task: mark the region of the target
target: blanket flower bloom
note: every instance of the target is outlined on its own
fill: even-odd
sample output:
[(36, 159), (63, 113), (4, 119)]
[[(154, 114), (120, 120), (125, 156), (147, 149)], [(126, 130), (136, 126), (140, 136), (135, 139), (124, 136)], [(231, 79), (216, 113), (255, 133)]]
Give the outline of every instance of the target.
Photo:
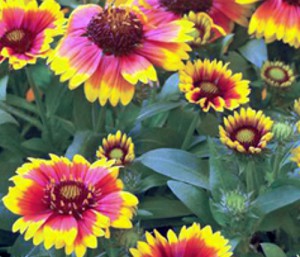
[(6, 1), (0, 0), (0, 64), (7, 59), (13, 69), (20, 69), (27, 65), (36, 63), (38, 57), (45, 58), (48, 56), (51, 50), (50, 45), (54, 37), (63, 33), (63, 24), (65, 23), (64, 14), (60, 9), (60, 5), (53, 0), (45, 0), (39, 7), (36, 0), (10, 0)]
[(251, 5), (241, 5), (235, 2), (237, 0), (136, 0), (144, 7), (148, 9), (152, 9), (160, 12), (161, 20), (163, 20), (165, 15), (173, 15), (174, 18), (182, 17), (190, 13), (191, 11), (195, 13), (203, 12), (207, 13), (218, 26), (222, 27), (225, 32), (228, 33), (232, 32), (235, 22), (243, 26), (248, 26), (248, 18), (251, 14)]
[(250, 108), (242, 108), (239, 112), (235, 111), (233, 115), (231, 115), (224, 119), (224, 127), (219, 126), (220, 139), (222, 143), (235, 150), (242, 153), (253, 154), (261, 153), (262, 149), (264, 149), (269, 141), (273, 138), (272, 128), (273, 122), (270, 118), (265, 116), (262, 111), (256, 111)]
[(187, 100), (191, 103), (199, 105), (203, 111), (208, 112), (212, 108), (216, 111), (222, 112), (225, 108), (231, 110), (235, 109), (241, 105), (247, 103), (249, 100), (248, 96), (250, 92), (249, 85), (249, 81), (242, 79), (242, 73), (232, 74), (232, 71), (227, 68), (228, 63), (224, 65), (222, 61), (213, 60), (213, 61), (206, 59), (204, 61), (198, 60), (193, 63), (189, 61), (186, 66), (179, 71), (179, 88), (184, 93)]
[(232, 252), (230, 252), (230, 245), (228, 245), (229, 240), (225, 239), (219, 232), (214, 233), (209, 225), (201, 229), (199, 224), (194, 223), (193, 225), (189, 227), (183, 226), (178, 237), (173, 230), (169, 230), (165, 239), (157, 230), (154, 230), (154, 236), (147, 231), (145, 235), (147, 242), (138, 242), (136, 250), (135, 248), (129, 249), (133, 257), (162, 257), (160, 256), (169, 257), (188, 257), (192, 256), (197, 257), (228, 257), (232, 256)]
[(88, 101), (93, 102), (98, 99), (102, 106), (109, 100), (112, 106), (116, 106), (120, 102), (124, 105), (128, 105), (134, 96), (135, 86), (139, 81), (146, 84), (152, 81), (157, 81), (157, 76), (154, 65), (169, 71), (176, 71), (183, 65), (182, 60), (189, 58), (190, 47), (186, 43), (194, 38), (189, 34), (194, 31), (193, 23), (185, 20), (172, 20), (168, 14), (163, 20), (159, 20), (154, 12), (143, 13), (135, 7), (125, 6), (109, 6), (103, 10), (99, 5), (90, 4), (78, 7), (71, 15), (66, 34), (59, 44), (53, 56), (49, 58), (50, 66), (56, 75), (61, 75), (61, 82), (69, 80), (69, 88), (74, 89), (84, 83), (84, 91)]
[(184, 16), (184, 18), (194, 23), (196, 31), (194, 40), (192, 42), (192, 46), (197, 46), (204, 45), (212, 41), (217, 38), (217, 35), (221, 35), (225, 37), (226, 33), (223, 29), (223, 28), (215, 24), (209, 15), (203, 12), (197, 13), (195, 13), (191, 11), (189, 14)]
[(291, 86), (294, 82), (296, 78), (293, 71), (289, 65), (285, 65), (283, 62), (277, 61), (272, 62), (270, 61), (266, 61), (262, 67), (261, 70), (261, 76), (264, 81), (270, 86), (283, 88)]
[[(300, 38), (299, 34), (300, 28), (300, 2), (297, 0), (265, 0), (257, 9), (252, 16), (250, 21), (248, 33), (254, 35), (258, 38), (264, 37), (267, 42), (272, 42), (276, 40), (281, 40), (285, 43), (297, 48), (300, 46)], [(237, 3), (246, 5), (260, 1), (261, 0), (236, 0)]]
[(25, 234), (25, 240), (33, 239), (34, 246), (44, 242), (45, 249), (50, 249), (53, 245), (57, 249), (65, 247), (65, 252), (68, 256), (74, 251), (77, 257), (82, 257), (85, 253), (87, 248), (97, 248), (97, 237), (110, 237), (109, 227), (127, 229), (132, 227), (131, 219), (138, 201), (135, 196), (122, 190), (124, 185), (118, 177), (118, 167), (113, 166), (114, 161), (100, 160), (92, 164), (79, 155), (74, 156), (73, 161), (51, 154), (51, 160), (35, 159), (31, 158), (29, 163), (26, 163), (17, 170), (17, 175), (11, 179), (15, 185), (9, 188), (9, 192), (3, 199), (5, 206), (14, 213), (22, 216), (13, 224), (13, 232), (20, 231), (21, 234)]
[(104, 138), (102, 142), (102, 146), (100, 146), (96, 154), (99, 159), (104, 158), (108, 159), (109, 160), (115, 160), (115, 164), (118, 165), (125, 165), (133, 161), (135, 157), (134, 149), (134, 145), (132, 142), (132, 138), (127, 136), (126, 134), (121, 132), (122, 131), (117, 131), (116, 135), (110, 134), (109, 134), (107, 138)]

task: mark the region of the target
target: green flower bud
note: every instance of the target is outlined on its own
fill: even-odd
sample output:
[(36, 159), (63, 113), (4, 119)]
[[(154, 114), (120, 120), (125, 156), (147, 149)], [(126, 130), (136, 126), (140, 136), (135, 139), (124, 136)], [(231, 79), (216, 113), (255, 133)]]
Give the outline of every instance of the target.
[(128, 249), (132, 247), (136, 246), (137, 242), (138, 241), (142, 238), (143, 232), (140, 228), (136, 227), (131, 228), (133, 229), (127, 230), (123, 229), (113, 230), (112, 235), (112, 236), (114, 240), (120, 248), (121, 247), (125, 249)]
[(242, 192), (238, 190), (234, 190), (236, 191), (232, 191), (224, 193), (223, 198), (222, 196), (222, 201), (221, 206), (222, 204), (224, 210), (235, 216), (238, 216), (247, 212), (248, 208), (250, 204), (249, 197), (250, 199), (249, 195), (245, 194)]
[(282, 141), (287, 141), (291, 138), (294, 133), (294, 129), (293, 126), (287, 123), (280, 122), (276, 122), (278, 123), (275, 123), (272, 130), (273, 130), (274, 136), (277, 140)]

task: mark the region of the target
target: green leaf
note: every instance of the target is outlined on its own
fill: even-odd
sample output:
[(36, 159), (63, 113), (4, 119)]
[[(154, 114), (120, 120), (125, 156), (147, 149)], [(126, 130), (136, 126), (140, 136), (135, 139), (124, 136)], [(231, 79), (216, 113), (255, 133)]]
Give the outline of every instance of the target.
[(240, 48), (239, 49), (240, 52), (246, 59), (259, 68), (261, 68), (262, 64), (267, 60), (268, 60), (268, 54), (266, 45), (264, 40), (262, 39), (255, 39), (248, 42), (248, 43)]
[(276, 188), (275, 188), (261, 195), (257, 198), (253, 204), (253, 208), (261, 215), (265, 215), (286, 206), (297, 202), (300, 201), (300, 189), (299, 187), (289, 186), (284, 186)]
[(11, 123), (17, 125), (19, 125), (15, 118), (8, 113), (0, 109), (0, 125), (3, 124), (7, 123)]
[(7, 75), (1, 78), (0, 79), (0, 101), (2, 101), (6, 100), (7, 82), (8, 83), (9, 76)]
[(204, 190), (191, 185), (186, 184), (182, 182), (174, 181), (168, 181), (168, 183), (167, 183), (169, 187), (176, 196), (180, 199), (183, 204), (197, 216), (207, 224), (211, 224), (215, 223), (212, 217), (210, 210), (208, 198), (208, 195)]
[(208, 179), (205, 174), (204, 163), (198, 158), (194, 155), (185, 151), (175, 149), (171, 149), (163, 148), (164, 149), (159, 149), (148, 152), (137, 159), (145, 165), (150, 168), (156, 172), (171, 178), (177, 180), (203, 188), (208, 189), (209, 187), (208, 183)]
[(182, 103), (180, 102), (157, 102), (155, 103), (144, 107), (137, 118), (136, 122), (140, 122), (155, 115), (165, 112), (169, 111), (178, 107), (182, 105)]
[(179, 83), (179, 77), (177, 73), (175, 73), (168, 78), (162, 88), (161, 92), (158, 94), (157, 99), (161, 100), (165, 99), (166, 100), (178, 100), (180, 93), (178, 85)]
[[(139, 210), (145, 212), (149, 214), (148, 216), (144, 216), (143, 219), (159, 219), (170, 218), (186, 216), (191, 214), (191, 211), (186, 208), (180, 201), (163, 197), (155, 196), (157, 197), (146, 197), (143, 199), (139, 205)], [(150, 213), (152, 214), (150, 217)]]
[(43, 139), (39, 138), (31, 138), (31, 139), (24, 141), (21, 145), (25, 148), (29, 150), (39, 152), (48, 155), (52, 150), (52, 149)]
[(281, 248), (274, 244), (270, 243), (262, 243), (261, 245), (266, 256), (267, 257), (286, 257), (285, 253), (281, 250)]
[(167, 178), (158, 174), (153, 174), (151, 175), (146, 177), (142, 179), (141, 183), (140, 181), (139, 190), (142, 192), (144, 192), (154, 187), (157, 187), (166, 185), (167, 181)]

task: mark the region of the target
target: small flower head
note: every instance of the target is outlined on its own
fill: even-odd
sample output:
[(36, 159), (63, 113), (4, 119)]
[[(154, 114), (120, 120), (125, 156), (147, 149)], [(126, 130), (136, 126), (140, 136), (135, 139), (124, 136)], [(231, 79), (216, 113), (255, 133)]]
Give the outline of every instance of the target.
[(219, 26), (214, 23), (210, 16), (203, 12), (197, 13), (195, 13), (191, 11), (189, 14), (184, 16), (185, 18), (186, 19), (194, 23), (196, 31), (194, 40), (192, 41), (192, 45), (198, 46), (207, 44), (215, 39), (217, 35), (222, 35), (222, 36), (226, 35), (226, 33), (223, 28)]
[(178, 236), (177, 236), (173, 230), (169, 230), (165, 239), (158, 231), (154, 230), (154, 236), (148, 232), (145, 233), (146, 242), (138, 242), (136, 249), (132, 248), (130, 251), (133, 257), (156, 257), (160, 256), (169, 257), (189, 257), (193, 256), (198, 257), (198, 256), (213, 257), (228, 257), (232, 256), (232, 252), (230, 252), (230, 245), (227, 245), (229, 241), (222, 236), (220, 232), (213, 233), (212, 228), (208, 226), (201, 228), (199, 224), (194, 223), (191, 227), (183, 226)]
[(217, 111), (221, 112), (225, 109), (234, 110), (242, 104), (246, 104), (249, 100), (248, 96), (250, 92), (249, 85), (249, 81), (242, 79), (242, 73), (234, 74), (233, 75), (231, 70), (227, 68), (228, 64), (223, 65), (222, 61), (212, 61), (205, 59), (204, 61), (198, 60), (193, 63), (188, 61), (187, 65), (179, 71), (179, 88), (184, 93), (186, 98), (189, 102), (200, 106), (204, 112), (208, 112), (211, 108)]
[(36, 0), (14, 0), (6, 1), (0, 0), (0, 63), (7, 60), (13, 69), (20, 69), (27, 65), (36, 63), (38, 57), (47, 58), (51, 50), (50, 45), (54, 37), (63, 33), (63, 24), (65, 23), (64, 14), (60, 9), (60, 5), (53, 0), (44, 0), (39, 7)]
[(295, 80), (295, 76), (293, 71), (290, 66), (286, 65), (283, 63), (278, 61), (274, 62), (266, 61), (268, 62), (265, 62), (261, 70), (261, 76), (264, 81), (269, 85), (274, 87), (283, 88), (291, 86)]
[(287, 141), (292, 137), (294, 133), (294, 129), (292, 125), (284, 122), (276, 122), (273, 127), (272, 129), (273, 135), (274, 133), (274, 138), (280, 141)]
[(123, 183), (118, 177), (118, 167), (113, 167), (114, 161), (100, 160), (92, 164), (77, 154), (72, 161), (52, 154), (50, 160), (32, 159), (17, 170), (17, 175), (12, 178), (14, 186), (9, 189), (9, 193), (3, 199), (4, 205), (15, 214), (23, 216), (13, 224), (13, 232), (19, 231), (25, 235), (25, 240), (33, 239), (33, 244), (38, 245), (43, 242), (46, 249), (53, 247), (57, 249), (64, 248), (67, 255), (75, 252), (77, 257), (83, 257), (87, 248), (97, 248), (97, 237), (110, 237), (110, 227), (115, 228), (128, 229), (132, 227), (131, 221), (138, 201), (135, 196), (123, 190)]
[(222, 197), (222, 201), (221, 205), (223, 206), (225, 212), (227, 212), (237, 217), (247, 212), (248, 209), (250, 204), (250, 196), (244, 193), (239, 190), (233, 190), (235, 191), (225, 192)]
[(231, 115), (224, 119), (224, 127), (220, 126), (219, 127), (220, 138), (221, 142), (230, 148), (242, 153), (255, 154), (260, 153), (266, 146), (268, 142), (272, 139), (273, 135), (272, 131), (273, 122), (270, 118), (265, 116), (262, 111), (256, 111), (250, 108), (247, 109), (243, 108), (239, 112), (235, 111), (233, 115)]
[(115, 160), (117, 166), (118, 165), (124, 165), (128, 164), (134, 160), (135, 156), (134, 149), (134, 145), (132, 142), (132, 138), (127, 136), (126, 134), (121, 132), (122, 131), (119, 131), (115, 134), (109, 134), (108, 137), (103, 139), (102, 144), (99, 148), (96, 154), (99, 159), (104, 158), (108, 159), (109, 160)]

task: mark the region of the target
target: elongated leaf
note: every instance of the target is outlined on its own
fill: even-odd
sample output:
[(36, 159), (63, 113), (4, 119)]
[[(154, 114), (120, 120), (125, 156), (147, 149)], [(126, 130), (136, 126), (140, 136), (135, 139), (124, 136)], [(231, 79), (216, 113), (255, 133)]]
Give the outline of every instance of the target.
[(253, 204), (253, 207), (261, 214), (265, 215), (273, 211), (277, 210), (286, 206), (294, 203), (298, 201), (300, 201), (300, 189), (299, 187), (289, 186), (284, 186), (273, 189), (273, 190), (259, 196)]
[(15, 118), (8, 113), (2, 110), (0, 110), (0, 125), (3, 124), (7, 123), (11, 123), (17, 125), (18, 125), (18, 123)]
[(281, 248), (274, 244), (270, 243), (262, 243), (261, 245), (266, 256), (267, 257), (286, 257), (285, 253), (281, 250)]
[(208, 196), (206, 192), (202, 189), (196, 187), (182, 182), (174, 181), (168, 181), (168, 183), (167, 183), (169, 187), (176, 196), (180, 199), (183, 204), (197, 216), (206, 223), (210, 224), (214, 223), (214, 221), (211, 214), (209, 205)]
[(178, 107), (183, 103), (180, 102), (164, 102), (160, 103), (156, 103), (149, 106), (144, 107), (141, 112), (137, 118), (137, 122), (140, 122), (155, 115), (168, 111), (174, 109)]
[(6, 76), (5, 76), (1, 78), (0, 79), (0, 101), (2, 101), (6, 100), (6, 92), (8, 80), (9, 78), (7, 74)]
[(148, 152), (141, 156), (138, 160), (142, 162), (146, 166), (150, 168), (156, 172), (164, 175), (173, 179), (177, 180), (203, 188), (208, 189), (209, 187), (208, 183), (208, 179), (205, 174), (204, 167), (202, 161), (192, 154), (181, 150), (162, 148), (164, 149), (159, 149)]

